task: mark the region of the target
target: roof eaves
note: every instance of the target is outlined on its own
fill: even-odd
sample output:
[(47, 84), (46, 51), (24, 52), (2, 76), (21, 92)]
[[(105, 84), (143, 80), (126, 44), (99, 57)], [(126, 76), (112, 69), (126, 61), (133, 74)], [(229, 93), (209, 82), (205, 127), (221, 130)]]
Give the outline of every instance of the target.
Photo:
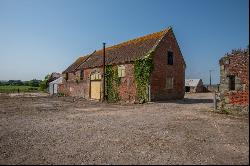
[(156, 49), (159, 44), (163, 39), (169, 31), (170, 30), (173, 28), (170, 26), (169, 27), (163, 30), (163, 34), (159, 40), (157, 40), (153, 47), (150, 49), (144, 57), (136, 58), (138, 59), (142, 59), (143, 58), (151, 52), (152, 52)]
[(178, 47), (181, 54), (181, 56), (183, 60), (185, 67), (186, 69), (186, 63), (181, 50), (176, 38), (172, 28), (171, 26), (170, 30), (172, 31), (174, 38), (176, 41)]
[(80, 63), (74, 70), (74, 71), (78, 70), (80, 66), (90, 58), (96, 51), (96, 50), (91, 53), (92, 54), (86, 55), (86, 57), (83, 62)]
[(163, 39), (169, 31), (170, 30), (173, 28), (171, 26), (169, 27), (162, 31), (164, 31), (164, 32), (162, 36), (155, 44), (148, 52), (149, 53), (155, 50), (159, 44)]

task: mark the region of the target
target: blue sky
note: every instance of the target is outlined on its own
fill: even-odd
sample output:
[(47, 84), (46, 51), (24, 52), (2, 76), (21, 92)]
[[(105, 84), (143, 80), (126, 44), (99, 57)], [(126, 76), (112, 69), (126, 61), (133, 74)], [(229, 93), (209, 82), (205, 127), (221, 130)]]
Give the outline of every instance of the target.
[(227, 52), (235, 48), (245, 48), (249, 43), (249, 0), (88, 0), (0, 0), (0, 80), (16, 79), (29, 80), (34, 78), (43, 79), (47, 73), (56, 72), (61, 72), (77, 58), (81, 56), (102, 48), (102, 42), (104, 41), (110, 46), (131, 39), (164, 29), (169, 26), (172, 26), (178, 41), (187, 65), (186, 72), (186, 78), (202, 78), (205, 83), (209, 83), (209, 70), (212, 69), (212, 83), (219, 83), (219, 67), (218, 60)]

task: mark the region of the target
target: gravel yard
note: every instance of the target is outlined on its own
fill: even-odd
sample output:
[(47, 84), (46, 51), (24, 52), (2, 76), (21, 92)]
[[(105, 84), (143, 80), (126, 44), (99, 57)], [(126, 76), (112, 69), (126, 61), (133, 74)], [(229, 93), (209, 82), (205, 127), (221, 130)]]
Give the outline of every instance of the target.
[(0, 95), (0, 164), (117, 164), (234, 164), (249, 164), (249, 121), (248, 116), (234, 116), (216, 113), (212, 112), (212, 95), (208, 93), (202, 93), (200, 94), (187, 94), (184, 100), (152, 103), (143, 105), (127, 104), (112, 104), (100, 103), (67, 97), (49, 97), (45, 95), (11, 95), (13, 96)]

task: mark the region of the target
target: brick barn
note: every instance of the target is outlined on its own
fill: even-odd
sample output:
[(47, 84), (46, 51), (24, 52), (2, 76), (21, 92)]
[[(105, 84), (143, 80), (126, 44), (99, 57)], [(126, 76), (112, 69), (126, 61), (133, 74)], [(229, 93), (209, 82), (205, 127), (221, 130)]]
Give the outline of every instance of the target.
[[(154, 33), (137, 38), (106, 48), (105, 53), (106, 57), (105, 66), (111, 66), (113, 76), (111, 81), (106, 80), (106, 75), (105, 78), (105, 85), (106, 95), (119, 100), (133, 102), (138, 101), (140, 96), (146, 95), (146, 101), (150, 101), (174, 99), (183, 99), (185, 92), (185, 71), (186, 65), (172, 28), (170, 27), (159, 32)], [(99, 100), (103, 98), (103, 93), (102, 89), (103, 81), (103, 50), (98, 50), (88, 55), (80, 57), (64, 71), (62, 72), (64, 79), (63, 84), (59, 87), (59, 91), (65, 95), (82, 97), (88, 99), (94, 99)], [(152, 62), (152, 69), (150, 73), (148, 73), (148, 81), (146, 87), (140, 82), (143, 82), (141, 75), (147, 76), (148, 66), (141, 67), (139, 63), (144, 64)], [(147, 57), (151, 57), (152, 61)]]
[(233, 50), (232, 53), (227, 54), (222, 58), (221, 58), (219, 62), (220, 66), (220, 87), (221, 97), (225, 102), (226, 104), (239, 105), (244, 106), (249, 105), (249, 49), (244, 49), (246, 50)]

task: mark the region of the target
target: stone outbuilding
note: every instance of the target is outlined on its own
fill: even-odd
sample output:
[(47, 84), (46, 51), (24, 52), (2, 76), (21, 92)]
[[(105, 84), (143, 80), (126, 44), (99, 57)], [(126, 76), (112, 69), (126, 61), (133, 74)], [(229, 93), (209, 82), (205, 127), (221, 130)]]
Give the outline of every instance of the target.
[(246, 50), (233, 50), (231, 54), (227, 54), (222, 58), (221, 58), (219, 62), (220, 66), (220, 90), (222, 101), (223, 99), (226, 104), (239, 105), (249, 105), (249, 49), (244, 49)]
[(185, 79), (185, 92), (189, 92), (194, 93), (204, 92), (205, 87), (204, 87), (202, 79)]
[[(183, 99), (185, 92), (185, 71), (186, 65), (173, 31), (171, 27), (170, 27), (159, 32), (154, 33), (118, 44), (105, 49), (106, 58), (105, 65), (106, 69), (105, 76), (105, 98), (112, 101), (116, 101), (119, 100), (133, 102), (143, 100), (145, 102), (150, 101), (174, 99)], [(66, 95), (73, 96), (83, 97), (87, 99), (92, 99), (99, 100), (103, 98), (103, 50), (99, 50), (87, 55), (79, 58), (62, 73), (65, 79), (60, 87), (60, 91)]]

